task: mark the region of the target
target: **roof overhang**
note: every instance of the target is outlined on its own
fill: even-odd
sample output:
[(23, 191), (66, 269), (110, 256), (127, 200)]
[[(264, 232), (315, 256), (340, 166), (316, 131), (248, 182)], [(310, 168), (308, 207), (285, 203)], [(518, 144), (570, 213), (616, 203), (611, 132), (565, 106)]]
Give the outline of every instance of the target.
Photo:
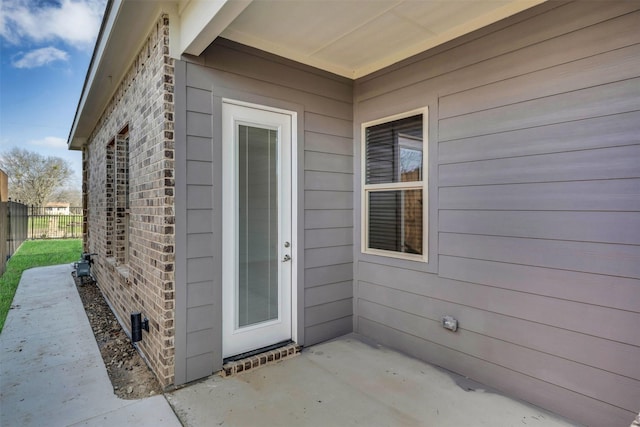
[(69, 149), (80, 149), (86, 142), (97, 122), (161, 13), (168, 13), (170, 17), (170, 55), (178, 59), (184, 54), (199, 56), (217, 37), (222, 37), (348, 78), (356, 79), (536, 5), (547, 0), (294, 0), (177, 0), (171, 1), (109, 0), (68, 141)]
[(86, 142), (123, 77), (130, 67), (135, 57), (141, 48), (156, 19), (160, 12), (162, 4), (154, 1), (143, 1), (109, 0), (89, 67), (68, 140), (69, 149), (81, 149)]
[(219, 35), (225, 38), (352, 79), (357, 79), (385, 67), (541, 3), (546, 0), (353, 0), (349, 1), (329, 0), (310, 0), (306, 1), (276, 0), (263, 1), (255, 0)]

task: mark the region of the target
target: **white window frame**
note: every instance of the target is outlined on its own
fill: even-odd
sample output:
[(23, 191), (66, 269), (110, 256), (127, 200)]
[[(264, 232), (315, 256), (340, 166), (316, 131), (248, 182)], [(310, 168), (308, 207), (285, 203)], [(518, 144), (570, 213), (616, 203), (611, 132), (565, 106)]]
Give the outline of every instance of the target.
[[(362, 253), (427, 263), (429, 250), (428, 237), (428, 217), (429, 209), (428, 178), (429, 174), (428, 141), (428, 107), (421, 108), (371, 121), (362, 123), (361, 128), (361, 233), (361, 249)], [(366, 143), (366, 128), (402, 119), (422, 114), (422, 181), (375, 184), (366, 184)], [(369, 193), (377, 191), (402, 190), (413, 190), (422, 190), (423, 197), (422, 231), (423, 235), (421, 255), (400, 252), (369, 248)]]

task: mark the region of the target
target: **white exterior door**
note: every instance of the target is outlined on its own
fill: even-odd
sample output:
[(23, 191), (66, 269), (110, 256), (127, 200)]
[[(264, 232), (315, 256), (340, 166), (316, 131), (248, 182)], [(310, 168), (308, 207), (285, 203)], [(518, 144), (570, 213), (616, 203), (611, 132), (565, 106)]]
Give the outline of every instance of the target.
[(222, 144), (223, 186), (223, 249), (222, 253), (223, 275), (223, 357), (233, 356), (291, 339), (292, 331), (292, 190), (291, 178), (292, 115), (268, 109), (225, 101), (223, 105), (223, 140)]

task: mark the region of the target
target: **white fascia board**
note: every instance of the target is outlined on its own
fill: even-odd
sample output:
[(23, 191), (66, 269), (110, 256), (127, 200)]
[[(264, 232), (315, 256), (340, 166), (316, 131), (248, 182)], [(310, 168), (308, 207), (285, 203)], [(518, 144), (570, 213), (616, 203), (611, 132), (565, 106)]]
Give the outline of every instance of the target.
[(191, 0), (184, 6), (180, 12), (180, 48), (178, 52), (199, 56), (226, 28), (253, 0)]

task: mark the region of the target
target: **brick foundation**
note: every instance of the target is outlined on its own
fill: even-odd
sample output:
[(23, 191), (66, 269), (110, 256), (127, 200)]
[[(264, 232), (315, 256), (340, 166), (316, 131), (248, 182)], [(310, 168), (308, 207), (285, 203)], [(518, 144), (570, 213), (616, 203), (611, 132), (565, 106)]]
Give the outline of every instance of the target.
[(290, 344), (285, 346), (259, 354), (242, 359), (225, 363), (221, 372), (219, 373), (223, 376), (231, 376), (263, 366), (276, 363), (287, 358), (290, 358), (299, 354), (302, 348), (296, 344)]

